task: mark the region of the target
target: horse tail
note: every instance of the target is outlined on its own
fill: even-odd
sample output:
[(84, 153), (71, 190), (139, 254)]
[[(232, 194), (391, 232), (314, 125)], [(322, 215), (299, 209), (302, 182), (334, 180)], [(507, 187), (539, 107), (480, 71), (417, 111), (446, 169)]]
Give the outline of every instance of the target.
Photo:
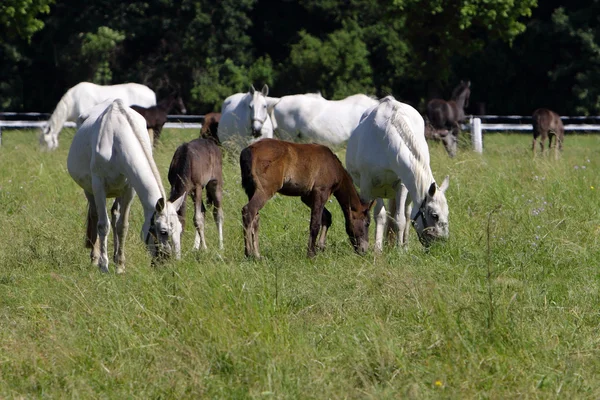
[(254, 194), (256, 190), (256, 183), (252, 174), (252, 150), (248, 147), (247, 147), (241, 151), (240, 156), (240, 163), (241, 173), (242, 185), (248, 198), (251, 199)]
[[(120, 99), (116, 99), (114, 103), (122, 114), (125, 115), (127, 120), (140, 144), (150, 166), (153, 174), (161, 192), (161, 196), (166, 200), (166, 195), (158, 169), (152, 155), (152, 151), (148, 134), (146, 130), (137, 129), (139, 128)], [(148, 140), (144, 140), (145, 136)]]
[(85, 248), (92, 248), (94, 245), (95, 239), (93, 234), (97, 228), (96, 226), (95, 228), (91, 222), (92, 221), (91, 212), (91, 206), (89, 202), (88, 203), (88, 209), (86, 223), (86, 237), (84, 245), (85, 245)]
[(43, 136), (49, 135), (58, 136), (64, 124), (69, 116), (71, 110), (73, 106), (73, 87), (64, 94), (58, 103), (55, 109), (43, 129)]

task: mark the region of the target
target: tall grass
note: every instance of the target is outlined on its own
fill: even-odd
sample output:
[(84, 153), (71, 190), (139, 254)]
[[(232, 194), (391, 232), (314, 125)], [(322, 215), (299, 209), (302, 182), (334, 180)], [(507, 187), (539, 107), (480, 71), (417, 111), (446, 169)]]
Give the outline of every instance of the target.
[[(183, 260), (153, 268), (139, 235), (144, 216), (136, 198), (126, 245), (127, 274), (102, 274), (90, 265), (88, 250), (83, 247), (86, 198), (66, 172), (66, 157), (73, 130), (62, 131), (60, 148), (54, 152), (39, 152), (35, 131), (5, 131), (0, 158), (0, 397), (204, 398), (520, 398), (529, 397), (600, 398), (600, 302), (599, 245), (600, 137), (567, 135), (562, 159), (531, 157), (529, 135), (487, 135), (483, 156), (466, 151), (449, 160), (441, 146), (431, 144), (432, 168), (438, 181), (449, 174), (450, 239), (424, 252), (413, 230), (407, 251), (387, 247), (382, 255), (355, 256), (345, 233), (342, 214), (335, 200), (328, 204), (334, 219), (326, 250), (311, 260), (305, 258), (310, 211), (296, 198), (276, 196), (262, 210), (260, 241), (264, 261), (244, 259), (240, 210), (247, 200), (241, 187), (236, 155), (228, 155), (224, 167), (225, 250), (217, 250), (217, 233), (211, 216), (207, 217), (208, 252), (192, 252), (191, 211), (183, 245)], [(169, 162), (177, 145), (196, 136), (196, 131), (165, 130), (155, 154), (165, 185)]]

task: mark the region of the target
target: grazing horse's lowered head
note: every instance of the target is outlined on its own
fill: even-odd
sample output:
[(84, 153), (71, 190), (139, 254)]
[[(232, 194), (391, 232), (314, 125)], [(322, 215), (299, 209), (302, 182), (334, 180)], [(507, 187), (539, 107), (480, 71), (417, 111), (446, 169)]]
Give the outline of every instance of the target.
[(439, 188), (435, 182), (431, 184), (423, 200), (420, 205), (413, 203), (412, 222), (415, 229), (422, 244), (427, 247), (435, 240), (440, 239), (447, 239), (449, 235), (448, 224), (448, 218), (449, 212), (445, 192), (449, 185), (449, 178), (447, 175)]
[(153, 257), (161, 260), (166, 259), (174, 255), (177, 260), (181, 255), (181, 241), (182, 225), (179, 219), (178, 211), (184, 203), (185, 199), (185, 192), (180, 197), (172, 202), (170, 201), (166, 202), (164, 197), (159, 198), (157, 202), (149, 224), (147, 228), (145, 223), (142, 231), (142, 235), (150, 252)]
[(249, 93), (252, 97), (249, 103), (252, 135), (256, 138), (260, 137), (263, 125), (268, 117), (267, 104), (266, 96), (268, 96), (269, 89), (267, 85), (265, 84), (260, 92), (255, 89), (252, 84), (250, 88)]

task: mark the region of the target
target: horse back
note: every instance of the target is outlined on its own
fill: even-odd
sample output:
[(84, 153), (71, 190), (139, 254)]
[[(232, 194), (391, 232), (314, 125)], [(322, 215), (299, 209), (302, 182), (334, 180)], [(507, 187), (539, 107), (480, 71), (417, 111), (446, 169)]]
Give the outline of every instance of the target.
[[(328, 189), (332, 192), (342, 179), (342, 175), (345, 171), (340, 161), (330, 149), (325, 146), (314, 144), (302, 144), (270, 139), (263, 139), (247, 147), (240, 156), (240, 160), (244, 188), (253, 186), (262, 189), (269, 197), (276, 192), (291, 196), (301, 196), (316, 190)], [(246, 176), (247, 185), (244, 185), (244, 176)]]
[(197, 186), (204, 187), (211, 181), (216, 181), (222, 185), (222, 156), (220, 148), (212, 141), (206, 139), (198, 138), (181, 145), (176, 149), (169, 168), (168, 177), (169, 182), (172, 188), (170, 197), (177, 198), (185, 191), (189, 192), (192, 188)]
[(544, 139), (549, 134), (554, 134), (562, 138), (564, 135), (564, 127), (559, 115), (554, 111), (544, 108), (540, 108), (535, 110), (532, 116), (532, 124), (534, 137), (542, 136)]

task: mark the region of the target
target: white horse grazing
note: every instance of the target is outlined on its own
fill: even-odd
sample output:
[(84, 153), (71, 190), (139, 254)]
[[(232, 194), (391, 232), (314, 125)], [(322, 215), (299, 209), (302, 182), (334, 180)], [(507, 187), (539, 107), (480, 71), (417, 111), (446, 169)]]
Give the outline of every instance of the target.
[(170, 256), (174, 251), (176, 258), (180, 258), (180, 244), (179, 239), (182, 227), (177, 215), (177, 211), (185, 199), (185, 194), (172, 203), (167, 201), (162, 181), (152, 155), (150, 140), (146, 132), (146, 120), (118, 99), (101, 103), (88, 112), (88, 116), (76, 133), (70, 148), (67, 163), (68, 171), (77, 184), (82, 187), (88, 200), (87, 237), (86, 245), (91, 248), (91, 259), (93, 264), (98, 266), (102, 272), (108, 272), (107, 237), (110, 230), (106, 205), (106, 197), (116, 197), (112, 210), (112, 226), (114, 230), (114, 258), (117, 273), (123, 273), (125, 268), (124, 244), (128, 228), (129, 211), (136, 192), (142, 202), (145, 218), (141, 234), (153, 257)]
[[(398, 102), (391, 96), (387, 96), (376, 106), (367, 111), (348, 140), (346, 156), (346, 168), (360, 188), (361, 197), (365, 200), (378, 199), (373, 215), (376, 222), (375, 245), (376, 252), (382, 250), (384, 233), (387, 217), (382, 198), (390, 199), (388, 205), (391, 218), (391, 229), (397, 233), (397, 245), (406, 245), (408, 237), (408, 221), (410, 216), (422, 244), (427, 247), (433, 239), (448, 238), (448, 208), (445, 193), (450, 181), (447, 176), (439, 188), (435, 183), (430, 166), (429, 150), (424, 134), (424, 121), (420, 114), (411, 106)], [(409, 214), (407, 194), (410, 194), (413, 206)]]
[(68, 121), (76, 122), (79, 116), (96, 105), (106, 100), (121, 99), (126, 106), (139, 105), (146, 108), (156, 105), (156, 96), (154, 92), (146, 86), (135, 83), (130, 83), (106, 86), (103, 86), (88, 82), (81, 82), (68, 90), (63, 96), (57, 105), (47, 124), (43, 129), (40, 139), (40, 144), (45, 145), (51, 150), (58, 147), (58, 136), (65, 122)]
[(268, 97), (268, 86), (264, 85), (261, 91), (256, 91), (252, 85), (248, 93), (237, 93), (226, 98), (222, 106), (220, 119), (217, 132), (220, 142), (242, 137), (246, 146), (249, 138), (260, 139), (273, 137), (273, 126), (268, 114), (268, 109), (279, 99)]
[(326, 144), (336, 145), (347, 141), (353, 130), (357, 126), (362, 115), (366, 110), (378, 104), (377, 100), (362, 94), (353, 95), (341, 100), (327, 100), (318, 94), (302, 94), (281, 97), (279, 101), (274, 105), (271, 116), (276, 134), (282, 139), (291, 140), (301, 139)]

